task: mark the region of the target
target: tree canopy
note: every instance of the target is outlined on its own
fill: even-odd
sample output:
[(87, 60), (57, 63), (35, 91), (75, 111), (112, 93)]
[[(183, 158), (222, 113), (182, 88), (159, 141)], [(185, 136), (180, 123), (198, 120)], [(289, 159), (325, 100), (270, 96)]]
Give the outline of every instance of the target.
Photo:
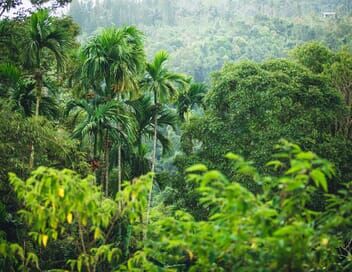
[(352, 93), (351, 6), (348, 1), (324, 0), (301, 1), (181, 0), (53, 1), (0, 1), (0, 195), (0, 271), (75, 271), (79, 272), (122, 271), (274, 271), (291, 272), (352, 271), (352, 183)]

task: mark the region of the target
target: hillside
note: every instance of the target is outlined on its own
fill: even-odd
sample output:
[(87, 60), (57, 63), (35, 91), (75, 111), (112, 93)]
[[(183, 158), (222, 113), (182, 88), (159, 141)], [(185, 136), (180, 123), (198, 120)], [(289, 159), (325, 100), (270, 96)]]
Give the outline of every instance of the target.
[[(191, 74), (198, 81), (208, 80), (210, 73), (219, 69), (227, 62), (245, 59), (259, 61), (269, 58), (285, 57), (288, 51), (298, 45), (311, 40), (318, 40), (323, 42), (331, 48), (336, 49), (344, 45), (351, 46), (352, 30), (349, 26), (351, 22), (351, 5), (349, 1), (324, 1), (320, 0), (308, 1), (286, 1), (282, 0), (262, 1), (223, 0), (211, 1), (191, 1), (155, 0), (136, 1), (132, 0), (119, 0), (115, 1), (101, 0), (93, 5), (94, 1), (85, 0), (72, 2), (69, 12), (82, 28), (82, 39), (85, 39), (100, 27), (117, 26), (128, 24), (134, 24), (144, 31), (146, 36), (146, 50), (149, 56), (161, 49), (165, 49), (171, 53), (170, 67), (174, 67), (177, 71)], [(324, 11), (334, 11), (337, 15), (330, 18), (323, 18)]]

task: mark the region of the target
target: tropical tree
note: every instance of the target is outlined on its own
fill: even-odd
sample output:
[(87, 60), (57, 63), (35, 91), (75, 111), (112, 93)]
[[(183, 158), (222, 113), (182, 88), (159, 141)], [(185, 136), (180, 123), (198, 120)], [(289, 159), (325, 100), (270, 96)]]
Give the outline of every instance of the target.
[(62, 70), (64, 65), (65, 55), (67, 49), (70, 44), (70, 40), (64, 29), (56, 24), (53, 17), (51, 17), (48, 10), (43, 9), (32, 14), (28, 23), (28, 32), (29, 34), (24, 44), (25, 48), (24, 61), (26, 67), (30, 69), (33, 74), (33, 77), (36, 82), (36, 102), (35, 115), (38, 116), (39, 114), (40, 105), (43, 94), (43, 83), (45, 71), (45, 67), (43, 62), (45, 58), (45, 54), (51, 53), (55, 58), (58, 71)]
[(94, 37), (83, 47), (82, 52), (84, 60), (82, 70), (82, 74), (86, 76), (93, 83), (104, 84), (103, 95), (108, 98), (113, 98), (117, 95), (135, 93), (138, 89), (138, 76), (143, 71), (145, 60), (145, 56), (142, 38), (142, 33), (134, 27), (129, 26), (118, 29), (114, 28), (104, 29), (101, 33)]
[[(147, 204), (147, 196), (150, 180), (148, 176), (142, 177), (132, 184), (125, 184), (124, 191), (117, 194), (114, 198), (106, 197), (98, 187), (93, 185), (93, 180), (91, 176), (81, 179), (80, 175), (70, 170), (56, 170), (39, 166), (25, 182), (13, 174), (10, 175), (10, 181), (18, 198), (24, 204), (20, 213), (23, 224), (31, 231), (30, 236), (34, 239), (29, 239), (27, 247), (21, 247), (20, 245), (0, 240), (0, 265), (3, 260), (10, 259), (9, 264), (5, 267), (10, 271), (61, 270), (84, 271), (92, 272), (101, 271), (114, 271), (122, 265), (124, 252), (120, 241), (117, 241), (114, 229), (123, 219), (131, 226), (129, 236), (138, 236), (142, 217)], [(54, 262), (44, 263), (41, 252), (49, 253), (59, 243), (64, 243), (65, 247), (72, 249), (70, 256), (63, 254), (58, 254), (53, 258), (58, 258)], [(127, 246), (128, 251), (131, 246)]]
[(179, 94), (176, 103), (178, 114), (180, 119), (184, 121), (185, 119), (185, 114), (187, 113), (197, 105), (200, 106), (204, 106), (203, 99), (207, 91), (207, 87), (205, 84), (201, 83), (191, 83), (190, 85), (181, 92)]
[[(6, 62), (5, 64), (0, 64), (0, 87), (1, 97), (5, 98), (11, 105), (11, 109), (14, 111), (20, 112), (23, 116), (28, 117), (33, 116), (36, 103), (35, 88), (35, 82), (30, 78), (23, 74), (23, 72), (15, 66)], [(41, 101), (40, 114), (50, 118), (54, 118), (59, 115), (58, 104), (52, 96), (44, 96)], [(47, 86), (49, 91), (54, 92), (49, 84), (44, 84)]]
[[(66, 50), (70, 44), (70, 40), (64, 29), (55, 24), (54, 18), (50, 16), (49, 11), (45, 9), (41, 9), (31, 15), (27, 25), (28, 36), (26, 38), (24, 42), (24, 64), (31, 72), (36, 84), (36, 97), (35, 116), (39, 116), (40, 112), (40, 106), (43, 95), (43, 84), (46, 67), (44, 65), (44, 61), (46, 54), (51, 54), (55, 57), (57, 70), (62, 70), (64, 63)], [(31, 150), (32, 148), (30, 159), (29, 167), (33, 169), (34, 161), (34, 147), (32, 144)]]
[(136, 121), (136, 139), (134, 143), (133, 154), (131, 161), (132, 172), (135, 177), (147, 173), (150, 169), (150, 165), (148, 161), (146, 164), (145, 157), (146, 153), (145, 140), (153, 139), (155, 131), (155, 115), (157, 119), (156, 139), (161, 145), (163, 149), (163, 152), (170, 150), (171, 144), (169, 139), (165, 137), (161, 129), (170, 125), (174, 129), (176, 129), (177, 123), (177, 116), (173, 110), (166, 106), (159, 107), (153, 104), (151, 97), (145, 95), (135, 100), (127, 102), (132, 107)]
[[(325, 156), (336, 164), (339, 170), (350, 168), (350, 143), (335, 133), (334, 129), (337, 121), (344, 117), (344, 103), (339, 93), (333, 88), (326, 78), (316, 75), (303, 66), (287, 60), (272, 60), (260, 64), (245, 62), (227, 65), (213, 77), (212, 89), (207, 96), (207, 107), (203, 116), (194, 118), (184, 127), (183, 142), (187, 144), (183, 150), (185, 154), (181, 169), (189, 164), (190, 158), (194, 157), (194, 161), (207, 161), (212, 168), (221, 167), (222, 171), (233, 174), (233, 169), (223, 157), (223, 153), (229, 150), (234, 150), (254, 161), (264, 172), (264, 166), (275, 142), (282, 138), (288, 139)], [(339, 180), (349, 180), (339, 174), (349, 175), (350, 171), (346, 170), (338, 173)], [(252, 190), (257, 190), (257, 186), (251, 181), (244, 181)], [(193, 148), (195, 143), (201, 143), (198, 149), (188, 148), (191, 143)]]
[[(169, 56), (166, 51), (159, 51), (155, 56), (153, 61), (147, 64), (146, 69), (146, 73), (144, 78), (142, 82), (142, 86), (153, 95), (155, 107), (160, 107), (159, 102), (166, 103), (176, 96), (178, 92), (181, 87), (187, 84), (187, 79), (184, 75), (172, 72), (168, 70), (165, 66)], [(152, 164), (151, 171), (155, 172), (157, 144), (157, 134), (158, 120), (156, 112), (154, 118), (154, 126), (153, 147)], [(150, 210), (152, 190), (151, 188), (149, 196), (147, 223)]]
[(292, 58), (296, 61), (305, 66), (313, 72), (316, 73), (322, 73), (324, 70), (324, 66), (325, 66), (331, 63), (333, 56), (333, 52), (321, 43), (319, 42), (309, 42), (301, 45), (297, 47), (290, 52)]
[[(88, 80), (89, 85), (93, 88), (93, 91), (108, 100), (119, 98), (120, 99), (129, 94), (136, 95), (138, 88), (139, 76), (144, 68), (145, 60), (145, 56), (141, 32), (134, 27), (124, 27), (119, 29), (115, 28), (109, 28), (104, 30), (99, 34), (91, 39), (82, 49), (81, 53), (83, 60), (82, 77)], [(122, 170), (121, 161), (121, 146), (118, 147), (118, 165), (119, 179), (118, 177), (119, 189), (121, 186), (121, 174)], [(120, 126), (119, 130), (123, 129)]]
[(343, 96), (346, 107), (347, 113), (345, 118), (339, 122), (339, 129), (348, 139), (352, 139), (352, 53), (345, 48), (335, 54), (333, 63), (329, 66), (325, 67), (324, 75), (328, 77), (333, 85)]
[(101, 173), (101, 183), (103, 188), (105, 185), (105, 194), (108, 195), (109, 191), (109, 186), (110, 150), (112, 142), (132, 141), (134, 133), (133, 132), (133, 122), (129, 116), (125, 114), (125, 109), (124, 104), (116, 100), (112, 100), (105, 102), (104, 99), (96, 98), (91, 101), (82, 100), (80, 101), (72, 101), (68, 104), (67, 111), (68, 113), (75, 109), (74, 118), (79, 121), (73, 132), (73, 136), (83, 141), (86, 139), (92, 145), (93, 169), (96, 170), (93, 166), (100, 162), (96, 159), (99, 158), (103, 152), (103, 169)]

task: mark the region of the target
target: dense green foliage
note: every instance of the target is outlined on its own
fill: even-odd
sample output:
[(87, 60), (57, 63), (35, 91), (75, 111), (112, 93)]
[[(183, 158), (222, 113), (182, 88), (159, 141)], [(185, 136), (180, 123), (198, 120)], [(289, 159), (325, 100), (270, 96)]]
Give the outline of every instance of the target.
[[(335, 122), (345, 117), (345, 106), (339, 93), (322, 77), (314, 74), (304, 67), (286, 60), (272, 60), (259, 65), (247, 62), (225, 66), (220, 73), (214, 74), (213, 88), (206, 97), (206, 110), (204, 116), (194, 118), (187, 127), (184, 136), (184, 150), (190, 154), (195, 141), (200, 141), (202, 145), (199, 151), (195, 150), (202, 159), (211, 161), (216, 165), (221, 165), (223, 154), (231, 150), (236, 150), (241, 154), (263, 165), (271, 152), (273, 145), (282, 137), (298, 143), (305, 148), (312, 149), (334, 161), (338, 161), (347, 150), (346, 146), (339, 146), (344, 140), (335, 129)], [(326, 152), (337, 155), (333, 158)], [(345, 159), (340, 163), (346, 163)]]
[[(287, 56), (287, 51), (304, 42), (312, 40), (322, 40), (335, 49), (343, 45), (351, 46), (351, 21), (349, 16), (352, 7), (350, 1), (324, 0), (296, 1), (274, 0), (254, 0), (250, 1), (240, 0), (198, 0), (194, 1), (178, 0), (145, 0), (141, 1), (129, 0), (104, 0), (95, 5), (90, 1), (75, 1), (70, 7), (70, 13), (82, 28), (82, 38), (87, 37), (98, 28), (114, 25), (134, 24), (141, 28), (146, 34), (146, 44), (147, 52), (151, 55), (162, 49), (168, 50), (173, 57), (170, 63), (170, 67), (174, 67), (176, 71), (186, 72), (194, 77), (198, 81), (203, 81), (209, 79), (209, 73), (219, 70), (226, 62), (241, 60), (250, 60), (259, 61), (270, 58)], [(337, 18), (323, 18), (323, 12), (337, 12)]]
[[(308, 204), (313, 194), (319, 190), (328, 191), (327, 179), (332, 177), (334, 173), (332, 165), (311, 152), (304, 152), (296, 145), (285, 142), (278, 146), (277, 160), (269, 162), (267, 166), (273, 166), (283, 174), (276, 176), (261, 176), (252, 165), (239, 156), (229, 152), (226, 157), (232, 161), (234, 169), (238, 172), (252, 177), (264, 191), (260, 194), (254, 195), (238, 183), (227, 179), (221, 172), (214, 170), (209, 171), (205, 165), (199, 164), (187, 169), (189, 182), (195, 182), (201, 205), (209, 209), (209, 216), (206, 220), (198, 221), (183, 211), (168, 212), (160, 207), (153, 215), (153, 222), (148, 231), (150, 240), (139, 240), (143, 221), (143, 213), (146, 209), (148, 191), (151, 184), (151, 178), (143, 177), (132, 185), (126, 184), (122, 192), (113, 199), (103, 197), (101, 191), (95, 186), (93, 177), (81, 180), (74, 172), (68, 170), (60, 171), (44, 168), (38, 168), (25, 183), (12, 174), (10, 180), (19, 199), (24, 200), (24, 207), (20, 212), (30, 229), (30, 233), (37, 245), (43, 246), (45, 254), (50, 249), (50, 245), (57, 246), (63, 241), (65, 245), (66, 264), (59, 260), (60, 266), (55, 266), (54, 258), (50, 260), (47, 267), (59, 271), (69, 266), (76, 271), (154, 271), (197, 270), (218, 271), (228, 270), (251, 271), (280, 271), (348, 271), (352, 266), (349, 244), (351, 232), (351, 193), (349, 184), (336, 195), (328, 195), (329, 207), (323, 212), (316, 212), (309, 209)], [(40, 266), (38, 258), (32, 251), (26, 251), (18, 245), (0, 244), (1, 253), (5, 255), (5, 262), (14, 255), (18, 255), (19, 262), (23, 259), (21, 269)], [(120, 222), (128, 223), (128, 234), (124, 253), (114, 242), (113, 229)], [(130, 258), (124, 261), (125, 254), (135, 247), (138, 251), (131, 253)]]
[(0, 1), (0, 184), (0, 271), (322, 271), (352, 271), (352, 184), (352, 96), (351, 7), (349, 1), (324, 0), (304, 1), (161, 0), (73, 1), (68, 9), (73, 18), (58, 14), (69, 1), (31, 1), (31, 7), (21, 1)]
[[(284, 142), (278, 147), (277, 154), (273, 156), (278, 159), (267, 163), (270, 167), (274, 166), (281, 174), (277, 176), (263, 176), (258, 173), (251, 163), (246, 162), (243, 158), (230, 152), (225, 156), (232, 162), (235, 172), (252, 177), (262, 189), (262, 193), (254, 195), (234, 180), (228, 178), (219, 171), (207, 169), (206, 165), (198, 164), (187, 169), (189, 182), (195, 182), (201, 205), (209, 211), (209, 216), (203, 221), (196, 220), (189, 214), (179, 211), (171, 216), (155, 221), (152, 230), (154, 240), (147, 246), (147, 256), (152, 256), (167, 266), (182, 270), (203, 271), (342, 271), (350, 269), (351, 263), (348, 248), (342, 256), (336, 248), (344, 245), (350, 234), (347, 230), (351, 224), (351, 204), (348, 200), (349, 185), (336, 196), (328, 195), (329, 208), (324, 212), (314, 212), (307, 207), (313, 194), (320, 189), (327, 191), (327, 179), (333, 175), (333, 169), (327, 161), (321, 159), (311, 152), (304, 152), (297, 146)], [(334, 214), (338, 209), (338, 215)]]

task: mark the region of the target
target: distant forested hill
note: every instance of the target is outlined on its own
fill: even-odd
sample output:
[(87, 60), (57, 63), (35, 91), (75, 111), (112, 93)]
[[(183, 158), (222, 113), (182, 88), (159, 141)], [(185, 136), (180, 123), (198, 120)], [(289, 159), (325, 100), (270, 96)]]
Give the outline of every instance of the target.
[[(145, 32), (147, 52), (150, 56), (160, 49), (167, 49), (172, 55), (170, 64), (178, 71), (191, 74), (199, 81), (207, 80), (210, 72), (217, 70), (226, 62), (246, 59), (259, 61), (269, 58), (286, 56), (288, 51), (297, 45), (310, 40), (320, 40), (333, 49), (339, 48), (344, 45), (351, 46), (352, 29), (351, 22), (352, 0), (298, 0), (294, 1), (280, 0), (199, 0), (192, 1), (180, 0), (78, 0), (72, 2), (69, 13), (82, 27), (82, 38), (84, 39), (99, 28), (115, 25), (135, 24)], [(323, 15), (326, 12), (330, 12), (325, 19)]]

